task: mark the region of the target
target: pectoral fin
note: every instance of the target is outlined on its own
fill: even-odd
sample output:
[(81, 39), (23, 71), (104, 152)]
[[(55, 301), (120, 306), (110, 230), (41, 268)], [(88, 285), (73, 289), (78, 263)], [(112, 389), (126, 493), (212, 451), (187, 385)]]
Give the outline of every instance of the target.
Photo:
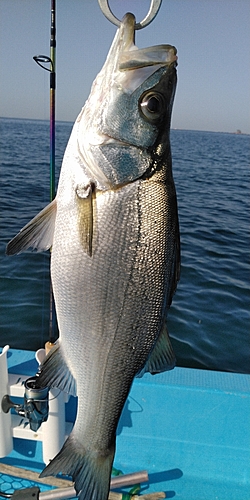
[(6, 255), (12, 255), (20, 253), (25, 250), (31, 247), (39, 251), (48, 250), (52, 246), (54, 233), (56, 214), (56, 200), (54, 200), (47, 206), (25, 226), (21, 230), (8, 244), (6, 250)]
[(138, 378), (142, 377), (146, 371), (152, 373), (150, 374), (155, 374), (169, 370), (173, 369), (176, 361), (173, 349), (170, 340), (166, 324), (166, 322), (164, 322), (162, 329), (153, 350), (150, 355), (146, 363), (141, 371), (137, 375)]
[(78, 203), (78, 224), (81, 242), (84, 249), (90, 257), (92, 254), (93, 228), (93, 207), (94, 187), (91, 183), (86, 186), (82, 187), (78, 186), (76, 192)]

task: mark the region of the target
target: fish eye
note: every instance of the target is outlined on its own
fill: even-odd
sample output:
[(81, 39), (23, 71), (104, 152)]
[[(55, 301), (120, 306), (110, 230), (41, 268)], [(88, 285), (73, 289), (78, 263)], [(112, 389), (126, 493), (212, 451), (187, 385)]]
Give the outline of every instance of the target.
[(158, 121), (161, 117), (163, 113), (164, 107), (164, 99), (163, 97), (160, 93), (152, 92), (153, 91), (145, 93), (141, 96), (139, 103), (139, 108), (145, 118), (149, 121)]

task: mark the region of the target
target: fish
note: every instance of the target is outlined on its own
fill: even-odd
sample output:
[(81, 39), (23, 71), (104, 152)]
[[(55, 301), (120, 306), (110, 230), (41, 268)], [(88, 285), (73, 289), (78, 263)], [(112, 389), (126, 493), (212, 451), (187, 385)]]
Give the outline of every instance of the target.
[(58, 453), (41, 473), (42, 477), (62, 473), (72, 476), (79, 500), (107, 500), (115, 451), (117, 425), (135, 376), (142, 376), (146, 371), (153, 374), (172, 369), (176, 363), (167, 328), (166, 317), (180, 276), (180, 241), (176, 192), (173, 178), (170, 141), (170, 124), (176, 86), (177, 50), (171, 45), (161, 45), (140, 49), (135, 45), (135, 17), (127, 12), (117, 31), (103, 67), (92, 84), (90, 94), (75, 123), (64, 155), (55, 199), (27, 224), (7, 245), (7, 255), (14, 255), (30, 248), (40, 251), (51, 249), (51, 277), (59, 329), (59, 338), (38, 371), (38, 382), (41, 386), (54, 387), (78, 397), (77, 415), (73, 430)]

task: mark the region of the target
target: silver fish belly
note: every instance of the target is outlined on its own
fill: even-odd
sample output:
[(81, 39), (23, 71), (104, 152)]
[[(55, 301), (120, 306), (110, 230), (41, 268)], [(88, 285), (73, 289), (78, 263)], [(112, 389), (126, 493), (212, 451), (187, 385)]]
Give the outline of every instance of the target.
[(175, 359), (167, 332), (165, 319), (179, 278), (179, 232), (176, 195), (172, 172), (169, 132), (172, 107), (176, 83), (176, 50), (168, 45), (139, 49), (134, 44), (134, 17), (127, 13), (115, 38), (103, 68), (93, 85), (90, 96), (75, 124), (64, 157), (56, 199), (30, 222), (8, 245), (7, 254), (15, 254), (31, 246), (39, 250), (48, 249), (53, 242), (51, 261), (51, 274), (60, 334), (59, 341), (45, 360), (39, 375), (40, 384), (55, 387), (78, 396), (78, 410), (74, 429), (59, 453), (44, 470), (42, 475), (65, 473), (72, 475), (79, 500), (107, 500), (111, 471), (115, 450), (115, 434), (119, 418), (134, 378), (147, 371), (154, 373), (173, 368)]

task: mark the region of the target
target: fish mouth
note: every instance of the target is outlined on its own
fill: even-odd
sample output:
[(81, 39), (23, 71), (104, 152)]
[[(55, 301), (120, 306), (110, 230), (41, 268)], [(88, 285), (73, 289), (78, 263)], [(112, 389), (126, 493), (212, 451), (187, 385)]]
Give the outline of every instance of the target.
[(114, 58), (114, 50), (110, 49), (106, 64), (112, 65), (112, 61), (116, 61), (113, 65), (113, 79), (118, 86), (122, 87), (123, 91), (130, 94), (144, 82), (148, 78), (161, 67), (168, 66), (173, 64), (177, 65), (177, 50), (174, 46), (167, 44), (163, 44), (139, 49), (135, 44), (135, 18), (133, 14), (127, 13), (124, 17), (120, 28), (118, 41), (115, 49), (118, 53)]
[[(115, 82), (118, 87), (122, 88), (125, 93), (130, 94), (134, 92), (141, 84), (161, 67), (171, 66), (173, 64), (177, 65), (177, 49), (172, 45), (167, 44), (157, 45), (140, 49), (134, 44), (134, 25), (130, 19), (131, 15), (135, 21), (133, 14), (126, 14), (124, 23), (121, 27), (121, 40), (124, 40), (121, 44), (120, 50), (113, 69), (113, 82)], [(127, 22), (126, 21), (126, 16), (128, 17)]]
[(169, 65), (177, 61), (177, 51), (174, 46), (167, 44), (163, 44), (140, 49), (135, 44), (135, 16), (128, 12), (124, 17), (120, 29), (120, 51), (119, 56), (117, 59), (117, 69), (120, 71), (128, 71), (136, 69), (145, 68), (150, 66)]
[(126, 13), (123, 19), (121, 25), (116, 34), (103, 67), (99, 75), (101, 83), (101, 92), (105, 89), (109, 91), (110, 86), (116, 85), (126, 93), (131, 94), (138, 87), (149, 77), (161, 67), (168, 66), (174, 63), (177, 65), (177, 49), (173, 46), (168, 44), (164, 44), (142, 48), (138, 48), (135, 44), (135, 16), (130, 13)]

